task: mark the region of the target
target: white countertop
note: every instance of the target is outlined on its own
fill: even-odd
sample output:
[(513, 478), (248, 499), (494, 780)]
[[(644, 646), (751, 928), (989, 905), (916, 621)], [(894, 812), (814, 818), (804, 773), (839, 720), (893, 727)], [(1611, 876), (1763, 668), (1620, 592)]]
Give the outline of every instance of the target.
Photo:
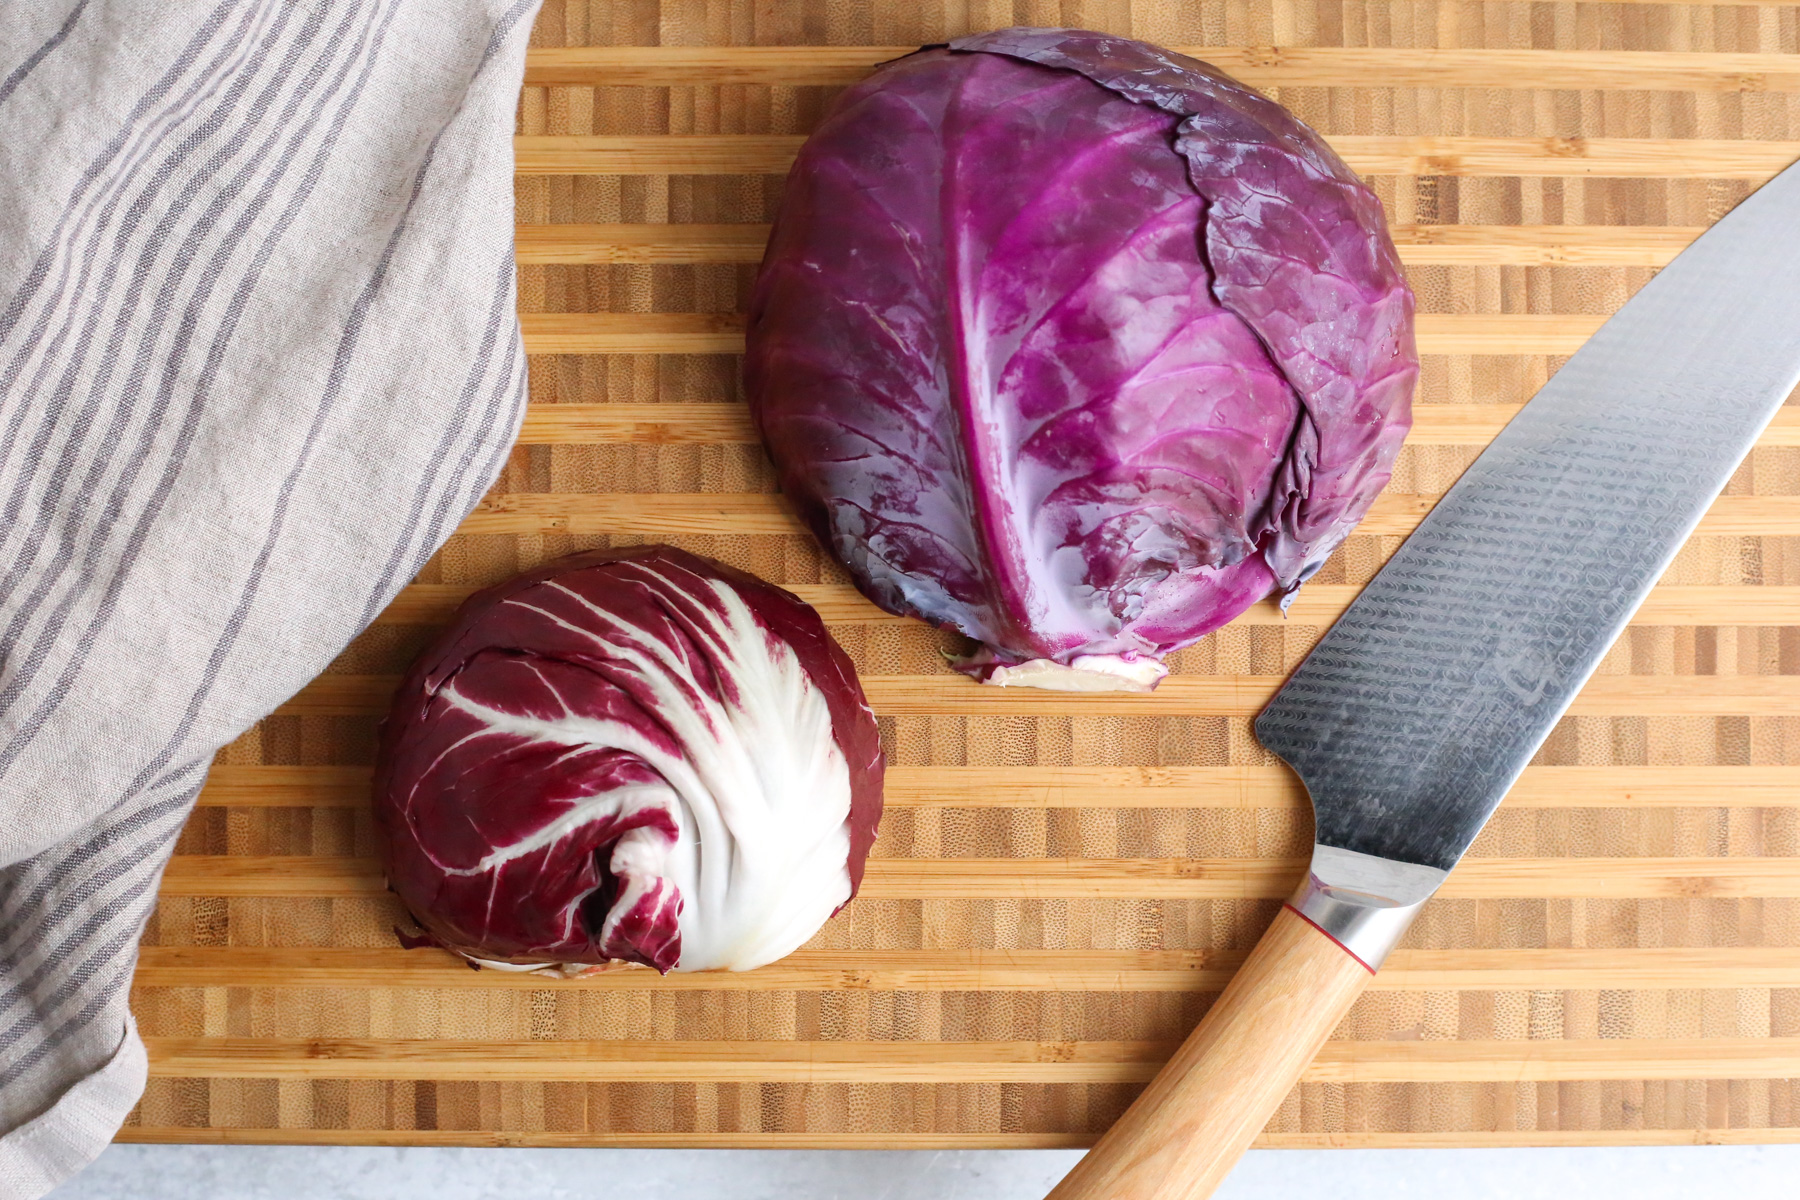
[[(113, 1146), (83, 1174), (52, 1194), (57, 1200), (581, 1200), (1037, 1200), (1077, 1157), (1073, 1151), (784, 1151), (385, 1149), (306, 1147)], [(1600, 1197), (1630, 1196), (1632, 1200), (1790, 1200), (1800, 1192), (1800, 1145), (1777, 1146), (1577, 1149), (1253, 1151), (1217, 1195), (1217, 1200), (1287, 1200), (1304, 1195), (1328, 1195), (1334, 1200), (1527, 1200), (1583, 1190)]]

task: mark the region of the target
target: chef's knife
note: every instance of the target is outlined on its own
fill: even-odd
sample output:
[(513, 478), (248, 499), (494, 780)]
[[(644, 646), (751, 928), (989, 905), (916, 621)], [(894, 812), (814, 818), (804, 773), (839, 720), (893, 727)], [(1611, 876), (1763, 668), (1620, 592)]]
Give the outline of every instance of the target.
[(1209, 1195), (1268, 1120), (1423, 904), (1455, 865), (1800, 378), (1800, 166), (1791, 167), (1750, 197), (1646, 285), (1545, 386), (1472, 465), (1306, 659), (1256, 721), (1257, 738), (1296, 770), (1313, 800), (1316, 843), (1309, 874), (1202, 1023), (1131, 1108), (1052, 1194), (1052, 1200), (1192, 1200)]

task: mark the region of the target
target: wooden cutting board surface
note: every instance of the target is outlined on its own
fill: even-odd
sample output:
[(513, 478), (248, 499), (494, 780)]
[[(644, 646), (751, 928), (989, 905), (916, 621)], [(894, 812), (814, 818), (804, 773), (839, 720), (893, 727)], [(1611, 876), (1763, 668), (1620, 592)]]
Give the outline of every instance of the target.
[[(1662, 263), (1800, 150), (1800, 5), (1741, 4), (1123, 0), (844, 4), (819, 0), (551, 0), (539, 21), (519, 117), (520, 298), (531, 361), (532, 413), (499, 485), (419, 578), (323, 678), (223, 752), (166, 877), (139, 968), (134, 1009), (150, 1048), (150, 1084), (127, 1140), (690, 1146), (1078, 1146), (1092, 1141), (1202, 1012), (1297, 878), (1310, 824), (1298, 786), (1251, 738), (1249, 716), (1511, 412)], [(1414, 432), (1383, 501), (1282, 619), (1263, 605), (1170, 662), (1176, 674), (1150, 699), (982, 691), (942, 667), (940, 634), (870, 609), (781, 508), (736, 386), (743, 300), (792, 150), (842, 85), (901, 48), (1014, 22), (1083, 25), (1190, 49), (1272, 93), (1327, 136), (1382, 196), (1419, 299), (1424, 366)], [(1464, 863), (1263, 1135), (1267, 1146), (1420, 1146), (1800, 1140), (1800, 421), (1773, 427)], [(819, 606), (866, 678), (892, 757), (887, 813), (863, 895), (793, 958), (752, 974), (662, 978), (635, 970), (575, 983), (466, 969), (441, 952), (396, 947), (400, 911), (380, 886), (366, 797), (373, 727), (392, 679), (467, 591), (581, 547), (668, 540), (791, 586)]]

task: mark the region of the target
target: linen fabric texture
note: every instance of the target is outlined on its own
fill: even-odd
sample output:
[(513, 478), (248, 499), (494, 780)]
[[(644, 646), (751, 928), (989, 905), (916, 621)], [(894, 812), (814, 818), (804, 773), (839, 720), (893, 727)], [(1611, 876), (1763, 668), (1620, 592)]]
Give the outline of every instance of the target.
[(43, 0), (0, 11), (0, 1198), (29, 1200), (48, 1191), (105, 1147), (144, 1089), (147, 1061), (126, 1004), (139, 938), (175, 840), (214, 754), (324, 669), (439, 547), (498, 474), (523, 413), (526, 367), (515, 313), (511, 136), (535, 0)]

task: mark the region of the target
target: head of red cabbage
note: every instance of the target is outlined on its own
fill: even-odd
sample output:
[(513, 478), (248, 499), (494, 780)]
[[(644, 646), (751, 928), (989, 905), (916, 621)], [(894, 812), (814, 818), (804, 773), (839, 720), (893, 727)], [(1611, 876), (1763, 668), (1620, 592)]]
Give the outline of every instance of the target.
[(1149, 690), (1167, 673), (1161, 661), (1274, 592), (1285, 600), (1323, 564), (1385, 486), (1408, 427), (1417, 369), (1412, 301), (1377, 198), (1317, 135), (1279, 105), (1199, 62), (1140, 42), (1078, 30), (1012, 29), (959, 40), (896, 60), (842, 95), (798, 155), (752, 292), (745, 369), (747, 398), (786, 495), (866, 596), (885, 609), (961, 632), (980, 645), (955, 665), (986, 682), (1077, 690)]

